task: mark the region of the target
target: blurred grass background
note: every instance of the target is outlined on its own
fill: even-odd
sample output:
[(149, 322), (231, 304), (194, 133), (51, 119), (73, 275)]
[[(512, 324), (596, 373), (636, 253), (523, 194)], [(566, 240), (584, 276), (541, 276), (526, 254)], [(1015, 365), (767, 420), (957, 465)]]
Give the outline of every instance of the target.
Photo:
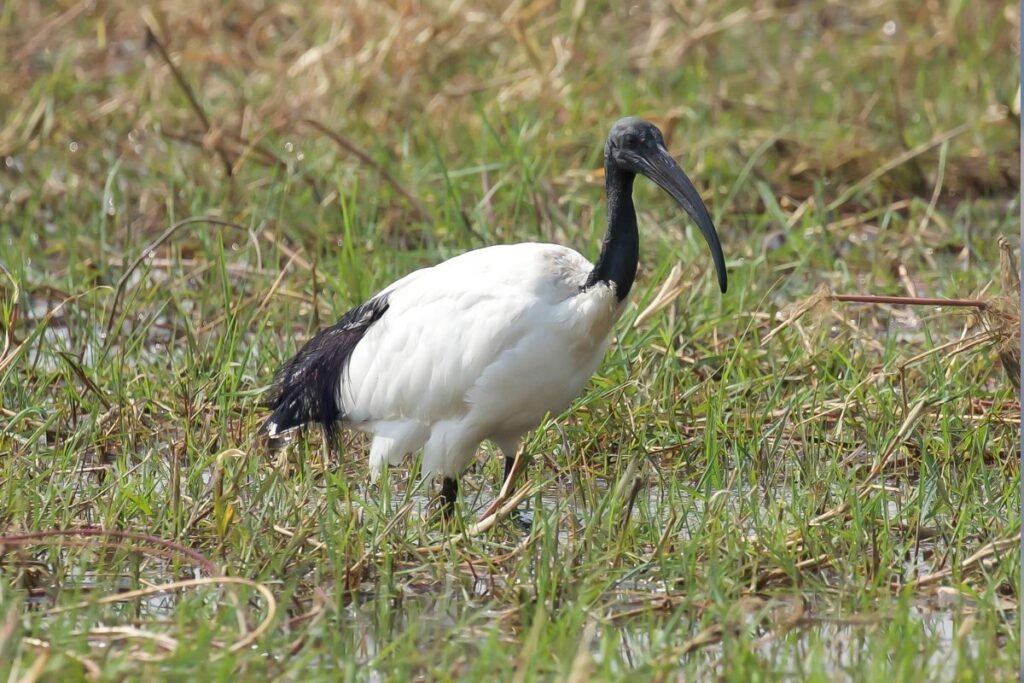
[[(994, 2), (595, 2), (151, 2), (22, 0), (0, 7), (0, 262), (3, 266), (0, 450), (0, 519), (6, 535), (87, 525), (142, 533), (199, 551), (220, 569), (271, 589), (273, 608), (250, 588), (201, 587), (100, 606), (97, 597), (191, 575), (201, 565), (147, 542), (6, 542), (0, 651), (14, 678), (252, 677), (373, 679), (550, 678), (965, 680), (1017, 679), (1019, 643), (1019, 405), (994, 352), (1004, 341), (967, 312), (883, 306), (823, 305), (768, 338), (821, 285), (840, 292), (986, 299), (999, 294), (997, 239), (1019, 233), (1019, 6)], [(472, 247), (524, 240), (558, 241), (593, 257), (604, 225), (600, 151), (610, 123), (632, 113), (654, 121), (712, 209), (730, 265), (730, 294), (719, 297), (700, 236), (654, 188), (637, 184), (642, 240), (637, 302), (587, 396), (531, 438), (534, 527), (528, 534), (510, 525), (435, 555), (415, 550), (451, 535), (404, 502), (409, 474), (396, 470), (381, 491), (366, 489), (363, 441), (352, 437), (340, 462), (327, 461), (314, 434), (284, 455), (255, 440), (259, 391), (302, 340), (393, 279)], [(463, 498), (467, 519), (494, 495), (500, 464), (483, 455)], [(634, 325), (678, 262), (681, 292), (669, 305)], [(234, 226), (195, 222), (165, 233), (178, 220), (213, 216)]]

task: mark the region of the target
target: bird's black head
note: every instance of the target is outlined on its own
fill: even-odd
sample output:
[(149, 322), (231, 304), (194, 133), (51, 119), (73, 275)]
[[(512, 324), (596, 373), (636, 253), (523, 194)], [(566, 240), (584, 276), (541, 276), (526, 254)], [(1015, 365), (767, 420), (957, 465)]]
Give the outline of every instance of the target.
[(610, 162), (619, 169), (636, 174), (644, 174), (645, 159), (657, 153), (659, 149), (666, 149), (662, 132), (654, 125), (637, 117), (628, 117), (619, 120), (612, 127), (609, 133), (605, 148), (606, 161)]
[(636, 117), (619, 119), (611, 128), (605, 147), (606, 172), (618, 171), (645, 176), (652, 180), (670, 195), (698, 225), (710, 248), (717, 272), (720, 289), (724, 293), (728, 287), (724, 257), (718, 236), (709, 213), (698, 192), (667, 150), (661, 131), (651, 123)]

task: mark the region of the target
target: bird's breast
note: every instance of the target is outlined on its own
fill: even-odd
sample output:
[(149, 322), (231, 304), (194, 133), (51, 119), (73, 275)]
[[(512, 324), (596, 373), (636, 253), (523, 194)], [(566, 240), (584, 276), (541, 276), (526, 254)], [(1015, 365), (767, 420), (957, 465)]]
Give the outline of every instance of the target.
[(597, 344), (604, 350), (613, 327), (624, 311), (628, 301), (628, 297), (620, 301), (616, 296), (614, 284), (601, 283), (580, 292), (568, 302), (566, 317), (563, 323), (578, 345), (585, 348)]

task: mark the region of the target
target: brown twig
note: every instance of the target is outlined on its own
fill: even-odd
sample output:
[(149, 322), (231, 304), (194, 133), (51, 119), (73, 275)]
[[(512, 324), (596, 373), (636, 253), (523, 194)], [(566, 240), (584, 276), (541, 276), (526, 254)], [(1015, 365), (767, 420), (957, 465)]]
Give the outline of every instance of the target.
[(133, 532), (116, 530), (110, 530), (88, 527), (39, 531), (13, 535), (0, 536), (0, 547), (9, 545), (14, 546), (28, 545), (39, 543), (52, 538), (64, 538), (81, 536), (90, 537), (102, 537), (153, 545), (187, 558), (202, 568), (213, 577), (221, 574), (214, 563), (199, 552), (178, 543), (151, 535)]
[(848, 294), (829, 294), (828, 299), (833, 301), (844, 302), (879, 304), (934, 306), (972, 307), (984, 310), (990, 306), (987, 302), (975, 299), (955, 299), (924, 297)]

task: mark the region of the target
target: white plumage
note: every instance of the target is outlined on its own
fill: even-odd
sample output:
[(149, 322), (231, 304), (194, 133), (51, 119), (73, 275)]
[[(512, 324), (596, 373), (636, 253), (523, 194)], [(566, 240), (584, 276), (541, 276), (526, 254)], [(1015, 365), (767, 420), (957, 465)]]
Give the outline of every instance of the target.
[(332, 433), (340, 425), (374, 435), (369, 461), (374, 478), (387, 463), (395, 464), (408, 454), (423, 448), (423, 473), (443, 478), (442, 496), (449, 511), (457, 493), (457, 480), (483, 440), (492, 440), (504, 453), (506, 479), (521, 436), (539, 425), (546, 414), (563, 412), (580, 393), (604, 356), (613, 327), (623, 311), (638, 268), (639, 240), (631, 190), (636, 173), (649, 177), (673, 197), (696, 221), (711, 248), (722, 292), (726, 290), (725, 260), (712, 221), (697, 191), (666, 150), (661, 132), (645, 121), (629, 117), (614, 124), (605, 147), (605, 172), (609, 227), (595, 265), (574, 250), (557, 245), (532, 243), (489, 247), (468, 252), (402, 278), (344, 316), (335, 326), (322, 330), (279, 370), (267, 403), (275, 409), (262, 428), (271, 435), (315, 421)]
[(461, 474), (484, 439), (494, 441), (507, 457), (513, 456), (521, 435), (539, 425), (547, 413), (561, 413), (579, 394), (603, 357), (612, 327), (626, 305), (615, 297), (613, 285), (605, 284), (580, 292), (593, 266), (577, 252), (557, 245), (531, 243), (478, 249), (408, 275), (382, 292), (390, 307), (366, 333), (353, 352), (339, 390), (341, 409), (348, 425), (375, 435), (370, 456), (371, 471), (378, 473), (385, 462), (396, 464), (405, 455), (424, 448), (423, 472), (453, 478)]

